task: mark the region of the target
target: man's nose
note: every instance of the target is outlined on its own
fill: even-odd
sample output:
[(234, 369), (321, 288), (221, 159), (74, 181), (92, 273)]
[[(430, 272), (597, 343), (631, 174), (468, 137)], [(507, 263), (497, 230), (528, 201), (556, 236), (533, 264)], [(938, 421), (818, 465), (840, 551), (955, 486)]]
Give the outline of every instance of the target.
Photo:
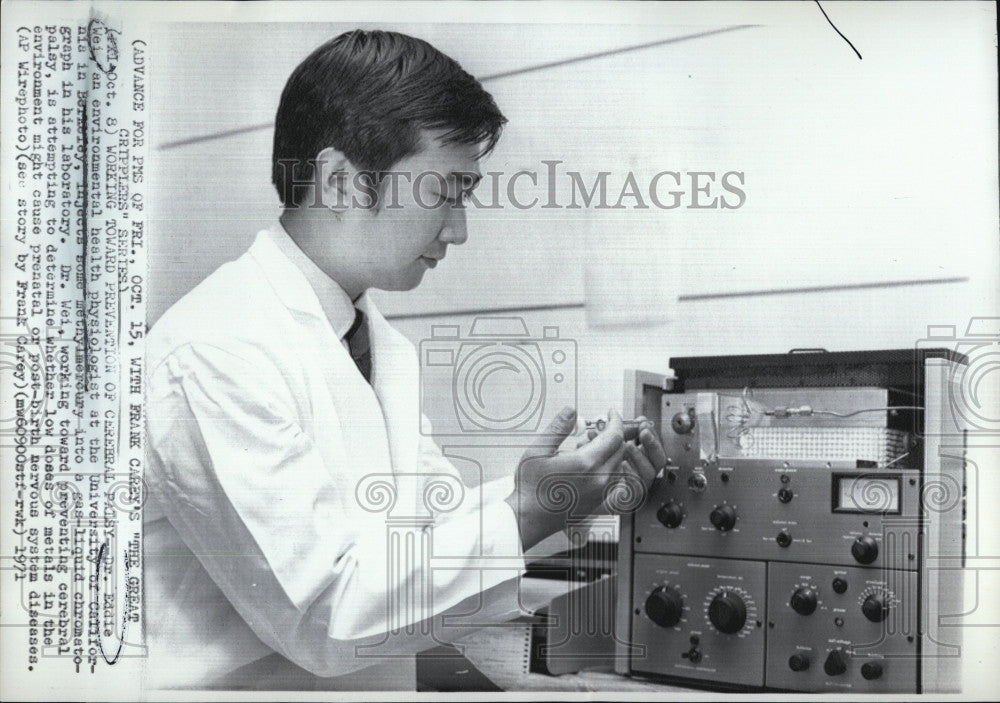
[(464, 243), (467, 239), (466, 216), (464, 208), (450, 208), (448, 220), (446, 221), (439, 237), (442, 242), (459, 245)]

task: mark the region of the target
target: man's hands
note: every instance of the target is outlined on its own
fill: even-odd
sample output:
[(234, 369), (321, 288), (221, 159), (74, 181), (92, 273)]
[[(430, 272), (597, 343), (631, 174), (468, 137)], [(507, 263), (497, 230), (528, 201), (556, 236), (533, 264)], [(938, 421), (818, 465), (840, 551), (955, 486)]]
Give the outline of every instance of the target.
[(591, 430), (574, 451), (558, 453), (558, 448), (576, 426), (576, 411), (567, 406), (551, 423), (543, 435), (523, 456), (515, 478), (515, 491), (506, 499), (517, 515), (523, 548), (527, 550), (546, 537), (563, 529), (568, 518), (603, 512), (614, 507), (615, 500), (611, 493), (616, 485), (622, 484), (623, 493), (643, 498), (666, 461), (665, 452), (650, 424), (642, 429), (639, 436), (641, 447), (631, 442), (625, 442), (621, 416), (612, 409), (606, 429), (599, 433)]

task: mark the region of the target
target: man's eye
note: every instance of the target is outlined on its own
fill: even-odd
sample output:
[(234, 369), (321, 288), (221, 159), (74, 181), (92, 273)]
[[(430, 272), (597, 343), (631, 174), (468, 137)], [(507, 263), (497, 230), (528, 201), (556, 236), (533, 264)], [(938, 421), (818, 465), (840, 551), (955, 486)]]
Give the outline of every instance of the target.
[(468, 193), (463, 191), (459, 196), (455, 197), (450, 197), (445, 194), (439, 194), (438, 196), (441, 200), (450, 204), (456, 207), (465, 203)]

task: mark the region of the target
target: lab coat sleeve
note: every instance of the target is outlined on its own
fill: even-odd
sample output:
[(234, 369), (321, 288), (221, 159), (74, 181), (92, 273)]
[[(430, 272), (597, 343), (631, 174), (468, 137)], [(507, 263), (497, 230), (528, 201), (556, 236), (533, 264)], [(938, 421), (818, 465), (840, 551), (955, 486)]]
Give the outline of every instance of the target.
[[(524, 563), (519, 527), (513, 510), (505, 499), (513, 492), (515, 485), (513, 475), (507, 475), (468, 488), (466, 497), (456, 511), (440, 515), (435, 527), (435, 544), (441, 544), (447, 550), (452, 532), (474, 531), (478, 534), (488, 534), (489, 538), (483, 545), (491, 554), (506, 557), (506, 562), (523, 571)], [(447, 473), (458, 476), (458, 471), (433, 440), (425, 434), (421, 438), (420, 454), (424, 472), (428, 474)], [(423, 425), (426, 433), (432, 431), (430, 421), (424, 416)]]
[[(441, 632), (436, 617), (452, 608), (477, 608), (479, 623), (511, 613), (517, 602), (516, 568), (499, 568), (496, 557), (518, 557), (521, 553), (513, 513), (504, 501), (484, 502), (432, 527), (434, 544), (446, 545), (453, 562), (439, 569), (427, 559), (393, 558), (383, 521), (379, 529), (357, 530), (355, 520), (372, 520), (358, 505), (357, 496), (336, 481), (336, 467), (328, 467), (291, 409), (296, 406), (279, 374), (260, 363), (207, 344), (188, 344), (172, 352), (150, 372), (147, 391), (150, 462), (147, 479), (173, 525), (228, 600), (262, 641), (300, 666), (320, 676), (335, 676), (379, 662), (358, 652), (379, 656), (419, 651), (467, 633), (459, 628)], [(403, 538), (422, 540), (421, 532)]]

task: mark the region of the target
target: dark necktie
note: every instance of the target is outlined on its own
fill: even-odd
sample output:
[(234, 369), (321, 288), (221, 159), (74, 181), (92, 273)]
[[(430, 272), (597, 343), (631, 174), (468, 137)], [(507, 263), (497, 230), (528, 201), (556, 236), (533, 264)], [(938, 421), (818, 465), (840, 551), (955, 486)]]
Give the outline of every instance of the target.
[(356, 309), (356, 314), (354, 322), (345, 336), (351, 356), (365, 380), (370, 383), (372, 366), (368, 323), (365, 316), (360, 309)]

